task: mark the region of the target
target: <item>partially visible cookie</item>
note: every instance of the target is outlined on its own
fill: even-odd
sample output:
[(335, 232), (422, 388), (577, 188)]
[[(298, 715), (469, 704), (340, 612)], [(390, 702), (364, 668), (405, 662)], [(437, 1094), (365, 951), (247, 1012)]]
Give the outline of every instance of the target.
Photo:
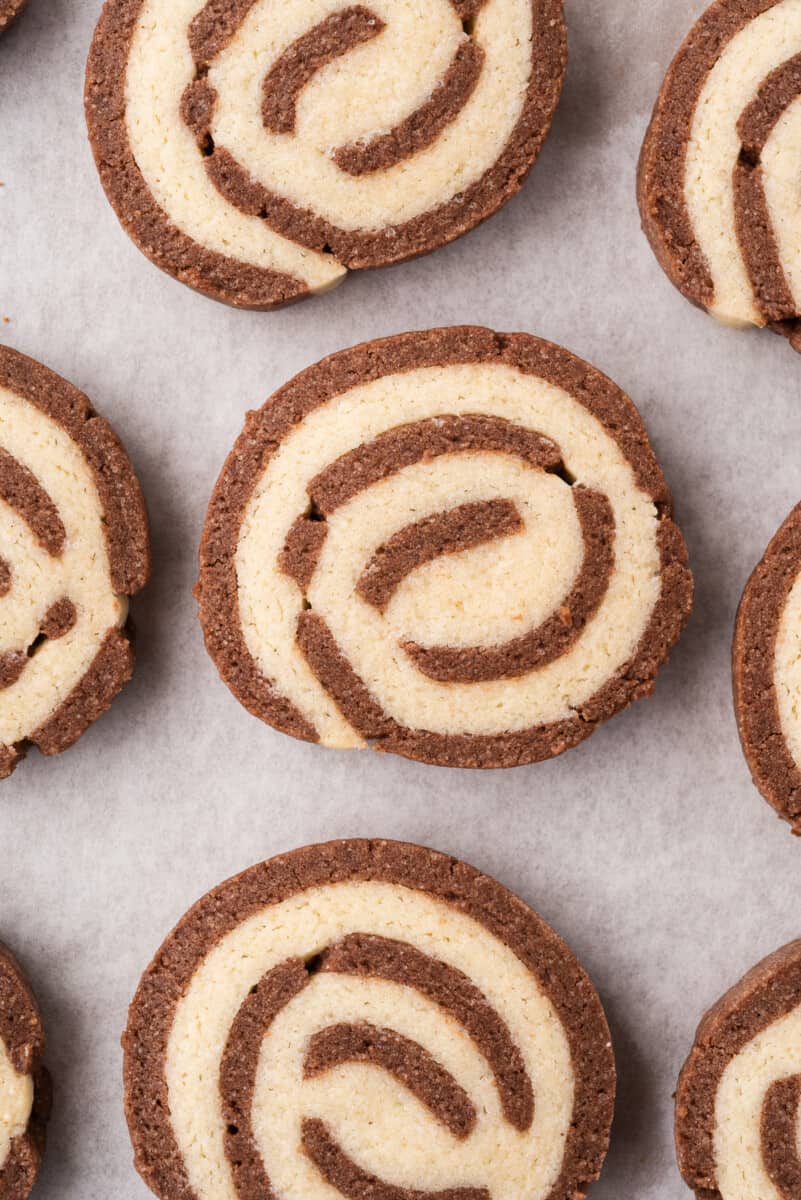
[(49, 756), (68, 748), (102, 714), (131, 674), (134, 660), (128, 617), (128, 600), (146, 584), (150, 568), (149, 535), (143, 499), (132, 467), (118, 438), (82, 393), (42, 365), (0, 345), (0, 779), (10, 774), (31, 742)]
[(0, 33), (1, 35), (22, 10), (27, 2), (27, 0), (0, 0)]
[(687, 620), (692, 604), (692, 581), (668, 490), (636, 408), (610, 380), (566, 350), (532, 337), (467, 327), (406, 334), (347, 349), (305, 371), (251, 415), (220, 476), (209, 506), (200, 553), (199, 612), (208, 648), (224, 681), (250, 711), (283, 732), (333, 748), (373, 748), (440, 765), (490, 768), (542, 761), (580, 743), (602, 722), (654, 688), (655, 677)]
[(7, 949), (0, 943), (0, 1199), (5, 1200), (26, 1200), (36, 1179), (45, 1145), (45, 1128), (50, 1108), (50, 1081), (42, 1062), (45, 1038), (37, 1003), (18, 965)]
[(643, 227), (665, 272), (684, 295), (726, 324), (769, 326), (789, 337), (796, 349), (801, 348), (801, 265), (796, 181), (801, 175), (801, 10), (795, 0), (715, 0), (694, 26), (671, 65), (655, 107), (641, 155), (638, 187)]
[(698, 1029), (693, 1047), (681, 1073), (676, 1094), (676, 1146), (682, 1175), (699, 1200), (796, 1200), (801, 1194), (801, 1152), (798, 1147), (801, 1124), (801, 941), (795, 941), (759, 963), (706, 1014)]
[(375, 0), (364, 2), (270, 4), (263, 0), (106, 0), (92, 45), (86, 75), (86, 111), (90, 137), (104, 189), (126, 231), (150, 260), (180, 281), (218, 300), (240, 307), (266, 309), (333, 287), (351, 270), (388, 265), (431, 251), (487, 219), (520, 189), (542, 146), (561, 92), (567, 58), (562, 0)]
[(757, 788), (782, 817), (792, 824), (793, 832), (801, 835), (801, 504), (793, 510), (771, 542), (747, 584), (738, 612), (733, 650), (734, 701), (742, 745)]
[(126, 1111), (138, 1171), (160, 1200), (265, 1200), (269, 1197), (365, 1200), (581, 1200), (605, 1159), (614, 1104), (615, 1066), (607, 1024), (597, 993), (569, 949), (534, 912), (499, 884), (457, 860), (417, 846), (384, 841), (348, 840), (298, 850), (249, 869), (203, 897), (170, 934), (140, 982), (124, 1035)]

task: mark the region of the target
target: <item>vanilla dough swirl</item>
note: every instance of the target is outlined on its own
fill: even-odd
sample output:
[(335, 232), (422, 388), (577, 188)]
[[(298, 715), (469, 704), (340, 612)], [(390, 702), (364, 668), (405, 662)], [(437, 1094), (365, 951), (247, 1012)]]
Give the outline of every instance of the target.
[(179, 924), (145, 974), (130, 1010), (125, 1047), (126, 1108), (137, 1168), (161, 1200), (332, 1200), (334, 1196), (403, 1200), (557, 1200), (581, 1196), (599, 1171), (607, 1146), (616, 1080), (609, 1035), (598, 997), (572, 954), (537, 916), (499, 885), (441, 854), (397, 843), (352, 841), (302, 849), (247, 871), (202, 899)]
[(407, 335), (347, 351), (303, 373), (249, 419), (212, 496), (203, 539), (198, 597), (207, 645), (225, 681), (250, 710), (286, 732), (336, 748), (374, 747), (453, 766), (504, 766), (551, 757), (586, 737), (599, 722), (649, 690), (691, 607), (691, 584), (683, 542), (671, 518), (671, 500), (635, 408), (611, 382), (561, 349), (523, 335), (507, 338), (474, 328)]
[(87, 70), (86, 105), (90, 134), (103, 184), (124, 226), (155, 263), (194, 288), (238, 306), (266, 308), (337, 284), (349, 270), (397, 262), (446, 243), (487, 217), (518, 190), (539, 152), (559, 97), (567, 58), (561, 0), (380, 0), (354, 5), (322, 0), (107, 0), (97, 28)]

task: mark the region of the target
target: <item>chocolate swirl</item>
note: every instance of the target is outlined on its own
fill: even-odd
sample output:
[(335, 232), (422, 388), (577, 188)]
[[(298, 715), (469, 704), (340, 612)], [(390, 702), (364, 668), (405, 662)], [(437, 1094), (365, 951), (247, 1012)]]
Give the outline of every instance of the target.
[(487, 1200), (522, 1190), (533, 1200), (553, 1200), (582, 1191), (597, 1174), (606, 1149), (614, 1090), (614, 1068), (605, 1021), (596, 995), (570, 953), (533, 913), (493, 881), (435, 852), (395, 843), (354, 841), (307, 848), (247, 871), (200, 901), (171, 936), (144, 977), (132, 1005), (125, 1040), (126, 1108), (139, 1171), (159, 1197), (225, 1200), (329, 1196), (331, 1190), (354, 1200)]
[(687, 297), (730, 325), (769, 325), (799, 345), (798, 322), (801, 312), (801, 269), (796, 251), (798, 222), (793, 180), (801, 170), (798, 135), (801, 128), (801, 10), (795, 0), (716, 0), (693, 28), (670, 67), (643, 146), (639, 176), (639, 197), (644, 229), (664, 270)]
[(87, 70), (86, 113), (100, 176), (120, 219), (147, 255), (183, 282), (237, 306), (267, 308), (338, 283), (349, 270), (396, 263), (448, 242), (496, 211), (521, 186), (545, 139), (560, 93), (567, 59), (561, 0), (382, 0), (333, 8), (308, 0), (282, 7), (265, 0), (110, 0), (100, 18)]
[(133, 656), (126, 627), (128, 598), (145, 584), (149, 570), (148, 530), (141, 493), (128, 459), (110, 427), (93, 412), (86, 397), (43, 367), (6, 348), (0, 347), (0, 409), (3, 415), (0, 451), (0, 778), (9, 775), (30, 742), (52, 755), (68, 747), (105, 708), (132, 672)]
[(777, 532), (746, 585), (738, 611), (733, 648), (733, 677), (735, 710), (743, 749), (755, 783), (765, 798), (796, 833), (801, 833), (801, 634), (801, 504), (793, 510)]
[(670, 499), (633, 406), (610, 382), (562, 350), (523, 336), (506, 339), (481, 330), (452, 330), (392, 339), (341, 354), (300, 376), (251, 417), (221, 476), (211, 502), (201, 552), (198, 596), (207, 645), (229, 687), (253, 712), (286, 732), (334, 747), (374, 746), (431, 762), (468, 766), (510, 765), (549, 757), (583, 740), (601, 719), (650, 689), (657, 665), (682, 627), (691, 603), (691, 583), (681, 538), (670, 519)]
[(35, 998), (18, 964), (7, 948), (0, 943), (0, 1194), (7, 1200), (26, 1200), (38, 1175), (45, 1146), (45, 1130), (50, 1111), (50, 1079), (42, 1063), (45, 1041), (41, 1018)]
[(685, 1180), (700, 1200), (740, 1200), (757, 1195), (763, 1200), (795, 1200), (801, 1181), (799, 1146), (801, 1079), (801, 942), (795, 941), (759, 963), (706, 1014), (698, 1028), (693, 1048), (682, 1070), (676, 1095), (676, 1141), (680, 1167)]

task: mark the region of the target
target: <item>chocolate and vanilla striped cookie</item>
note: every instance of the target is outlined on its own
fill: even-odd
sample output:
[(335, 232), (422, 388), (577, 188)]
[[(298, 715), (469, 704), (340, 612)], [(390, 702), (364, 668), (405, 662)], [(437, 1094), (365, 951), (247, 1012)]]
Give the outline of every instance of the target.
[(50, 1081), (42, 1062), (44, 1034), (37, 1002), (18, 965), (6, 947), (0, 944), (0, 1197), (4, 1200), (26, 1200), (35, 1182), (45, 1145), (45, 1128), (50, 1109)]
[(299, 849), (242, 873), (200, 899), (169, 936), (140, 982), (124, 1035), (126, 1111), (138, 1170), (160, 1200), (426, 1200), (580, 1200), (599, 1174), (607, 1149), (614, 1102), (615, 1068), (609, 1032), (597, 993), (571, 951), (533, 911), (495, 881), (453, 858), (416, 846), (384, 841), (350, 840)]
[(86, 71), (86, 107), (89, 131), (104, 189), (129, 235), (157, 265), (186, 284), (235, 306), (265, 309), (334, 286), (349, 270), (388, 265), (429, 251), (452, 240), (492, 214), (519, 190), (544, 141), (558, 100), (567, 63), (562, 0), (369, 0), (369, 4), (305, 0), (105, 0)]
[(791, 823), (795, 834), (801, 834), (801, 504), (794, 509), (775, 536), (746, 586), (738, 612), (733, 650), (733, 675), (735, 707), (742, 745), (757, 788), (784, 819)]
[(676, 1095), (676, 1142), (680, 1168), (686, 1182), (700, 1200), (798, 1200), (801, 1191), (801, 943), (797, 940), (758, 964), (707, 1013), (700, 1025), (689, 1057), (682, 1070)]
[(770, 326), (789, 337), (796, 348), (801, 348), (801, 234), (797, 198), (801, 166), (801, 0), (715, 0), (691, 31), (670, 68), (656, 106), (642, 152), (639, 176), (639, 197), (644, 229), (664, 270), (684, 295), (725, 323), (740, 326)]
[(499, 335), (480, 328), (454, 328), (397, 336), (344, 351), (305, 371), (251, 415), (220, 476), (210, 504), (200, 552), (199, 609), (207, 646), (225, 682), (251, 712), (288, 734), (336, 748), (375, 748), (446, 766), (501, 767), (543, 760), (579, 743), (607, 718), (653, 690), (655, 676), (687, 619), (693, 596), (685, 546), (673, 519), (670, 495), (635, 406), (609, 379), (565, 350), (527, 335)]
[(26, 5), (28, 0), (0, 0), (0, 33), (1, 35)]
[(0, 345), (0, 779), (9, 775), (32, 742), (49, 756), (68, 748), (103, 713), (132, 672), (133, 654), (127, 622), (128, 598), (145, 586), (150, 567), (147, 519), (137, 479), (118, 438), (82, 393), (42, 365)]

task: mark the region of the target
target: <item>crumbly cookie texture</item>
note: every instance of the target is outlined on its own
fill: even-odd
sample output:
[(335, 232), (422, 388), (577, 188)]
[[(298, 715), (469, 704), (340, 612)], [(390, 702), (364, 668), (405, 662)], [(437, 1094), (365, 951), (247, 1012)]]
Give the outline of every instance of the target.
[(655, 677), (691, 611), (692, 587), (685, 546), (672, 517), (672, 500), (634, 405), (611, 381), (567, 351), (526, 335), (500, 335), (473, 327), (409, 334), (368, 344), (335, 355), (298, 376), (248, 419), (212, 495), (201, 547), (198, 601), (207, 646), (226, 684), (251, 712), (288, 734), (335, 748), (373, 747), (439, 765), (504, 768), (553, 757), (587, 737), (599, 723), (653, 689)]
[(367, 4), (325, 4), (309, 0), (280, 5), (264, 0), (106, 0), (91, 49), (86, 76), (86, 110), (90, 136), (104, 189), (126, 231), (156, 264), (189, 286), (234, 306), (267, 309), (334, 286), (351, 270), (397, 263), (445, 244), (487, 218), (519, 190), (546, 137), (561, 90), (567, 58), (562, 0), (372, 0)]
[(27, 0), (0, 0), (0, 34), (2, 34), (19, 14), (26, 5)]
[(733, 675), (735, 708), (743, 749), (756, 785), (780, 816), (791, 824), (794, 833), (801, 834), (801, 504), (792, 511), (771, 542), (747, 584), (738, 612), (733, 649)]
[(801, 1086), (801, 941), (796, 941), (773, 954), (756, 966), (707, 1013), (699, 1026), (693, 1048), (682, 1070), (676, 1095), (676, 1142), (680, 1168), (685, 1181), (701, 1200), (792, 1200), (799, 1195), (801, 1172), (799, 1141)]
[(615, 1093), (615, 1069), (607, 1021), (591, 983), (567, 947), (535, 913), (500, 885), (461, 862), (416, 846), (384, 841), (350, 840), (303, 848), (254, 867), (200, 899), (169, 936), (141, 981), (124, 1035), (126, 1111), (138, 1169), (160, 1200), (255, 1200), (322, 1200), (333, 1195), (390, 1200), (514, 1200), (580, 1200), (599, 1173), (607, 1150)]
[(643, 147), (639, 173), (639, 202), (645, 231), (664, 270), (683, 294), (726, 324), (768, 326), (789, 337), (795, 349), (801, 348), (801, 243), (794, 181), (801, 175), (801, 0), (715, 0), (690, 32), (668, 71)]
[(44, 1034), (37, 1004), (19, 966), (6, 947), (0, 944), (0, 1197), (4, 1200), (26, 1200), (35, 1182), (45, 1145), (45, 1128), (50, 1109), (50, 1081), (42, 1062)]
[(130, 463), (118, 438), (81, 392), (43, 366), (6, 347), (0, 346), (0, 779), (10, 774), (31, 743), (49, 755), (67, 749), (103, 713), (131, 674), (134, 660), (128, 616), (128, 599), (146, 584), (150, 568), (148, 526), (142, 495)]

